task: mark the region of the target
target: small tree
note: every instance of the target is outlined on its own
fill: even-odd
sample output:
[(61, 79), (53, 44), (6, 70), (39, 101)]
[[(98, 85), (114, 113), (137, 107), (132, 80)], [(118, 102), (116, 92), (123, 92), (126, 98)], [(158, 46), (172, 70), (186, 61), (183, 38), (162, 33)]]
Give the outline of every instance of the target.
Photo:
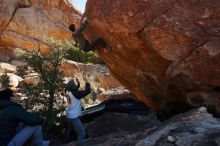
[(31, 51), (19, 51), (22, 52), (19, 56), (25, 61), (27, 62), (29, 67), (25, 66), (21, 67), (18, 68), (18, 74), (20, 74), (24, 75), (29, 73), (33, 71), (39, 74), (39, 82), (35, 84), (26, 84), (26, 92), (25, 92), (28, 98), (26, 100), (26, 104), (25, 104), (27, 108), (37, 111), (42, 110), (42, 109), (48, 113), (52, 114), (57, 112), (54, 112), (54, 105), (57, 101), (57, 98), (61, 97), (58, 93), (58, 89), (63, 85), (64, 74), (63, 73), (59, 68), (61, 64), (66, 52), (61, 42), (52, 40), (47, 41), (53, 48), (49, 53), (45, 54), (40, 53), (40, 51), (33, 50)]

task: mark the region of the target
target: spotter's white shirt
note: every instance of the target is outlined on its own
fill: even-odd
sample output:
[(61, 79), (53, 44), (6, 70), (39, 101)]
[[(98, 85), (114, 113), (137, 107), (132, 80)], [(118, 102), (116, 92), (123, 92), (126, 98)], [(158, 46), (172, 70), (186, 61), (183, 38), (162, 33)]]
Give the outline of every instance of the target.
[(71, 92), (67, 91), (66, 93), (68, 97), (69, 96), (72, 102), (70, 104), (67, 100), (66, 116), (67, 118), (71, 118), (70, 119), (79, 117), (82, 113), (82, 102), (74, 96), (73, 95)]

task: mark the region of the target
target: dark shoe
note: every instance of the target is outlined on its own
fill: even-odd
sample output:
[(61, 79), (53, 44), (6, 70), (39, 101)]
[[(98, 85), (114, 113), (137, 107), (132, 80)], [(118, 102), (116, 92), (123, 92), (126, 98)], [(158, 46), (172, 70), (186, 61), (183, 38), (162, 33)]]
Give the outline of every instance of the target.
[(88, 139), (89, 137), (89, 135), (87, 133), (85, 139)]

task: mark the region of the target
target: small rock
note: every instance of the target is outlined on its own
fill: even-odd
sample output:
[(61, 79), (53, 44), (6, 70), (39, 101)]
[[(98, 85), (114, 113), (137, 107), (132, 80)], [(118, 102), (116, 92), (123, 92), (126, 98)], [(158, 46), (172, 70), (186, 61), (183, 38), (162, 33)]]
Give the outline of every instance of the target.
[(207, 108), (206, 107), (202, 107), (198, 109), (200, 111), (198, 112), (205, 113), (207, 112)]
[(21, 82), (23, 79), (22, 78), (16, 75), (11, 73), (7, 73), (7, 76), (9, 76), (9, 86), (12, 87), (17, 87), (20, 81)]
[(167, 139), (167, 141), (171, 143), (175, 143), (176, 139), (176, 138), (172, 136), (168, 136)]
[(16, 66), (6, 63), (0, 63), (0, 68), (6, 72), (7, 73), (12, 73), (16, 71)]
[(210, 10), (206, 8), (202, 16), (200, 17), (204, 19), (206, 18), (209, 18), (211, 14)]
[(22, 61), (17, 60), (13, 60), (9, 62), (11, 63), (10, 64), (17, 66), (22, 66), (27, 65), (27, 63)]
[(10, 87), (10, 89), (14, 92), (12, 93), (16, 93), (20, 92), (20, 89), (15, 87)]

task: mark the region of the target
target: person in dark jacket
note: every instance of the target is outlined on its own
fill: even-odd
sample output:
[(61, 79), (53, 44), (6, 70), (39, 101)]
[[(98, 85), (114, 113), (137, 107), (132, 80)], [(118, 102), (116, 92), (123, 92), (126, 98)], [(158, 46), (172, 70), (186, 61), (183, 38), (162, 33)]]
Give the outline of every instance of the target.
[(71, 127), (75, 128), (74, 129), (77, 133), (77, 141), (79, 141), (85, 139), (86, 135), (85, 129), (82, 124), (79, 117), (81, 116), (82, 110), (82, 104), (80, 100), (82, 98), (88, 95), (91, 91), (90, 85), (87, 81), (84, 90), (79, 90), (80, 85), (78, 79), (77, 82), (77, 86), (74, 81), (73, 79), (66, 84), (65, 89), (67, 101), (66, 115), (68, 122), (68, 126), (66, 138), (66, 142), (67, 144), (70, 140)]
[(69, 26), (69, 30), (73, 32), (72, 38), (75, 40), (76, 46), (78, 45), (80, 49), (81, 49), (86, 52), (92, 51), (96, 49), (97, 48), (105, 48), (106, 44), (103, 38), (99, 37), (93, 42), (92, 41), (91, 45), (87, 39), (86, 40), (82, 33), (89, 23), (87, 19), (86, 19), (80, 27), (79, 29), (75, 30), (75, 26), (76, 25), (72, 24)]
[[(49, 145), (49, 141), (43, 141), (42, 133), (42, 129), (41, 125), (42, 125), (45, 119), (45, 118), (32, 114), (28, 112), (20, 105), (12, 101), (11, 102), (11, 97), (14, 97), (12, 90), (8, 89), (7, 89), (0, 91), (0, 146), (23, 146), (31, 137), (35, 138), (33, 140), (33, 145), (38, 146), (45, 146)], [(22, 122), (26, 126), (24, 126), (18, 131), (17, 129)]]

